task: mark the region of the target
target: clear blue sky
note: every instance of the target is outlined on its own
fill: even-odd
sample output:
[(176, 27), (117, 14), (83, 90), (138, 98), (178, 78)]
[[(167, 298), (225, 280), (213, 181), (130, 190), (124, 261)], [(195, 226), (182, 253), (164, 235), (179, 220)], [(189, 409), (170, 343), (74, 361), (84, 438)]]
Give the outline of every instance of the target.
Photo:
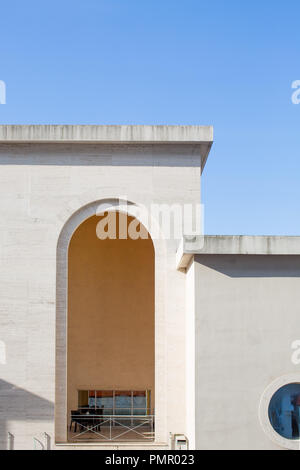
[(300, 78), (300, 0), (273, 1), (201, 0), (12, 0), (2, 3), (0, 15), (0, 79), (7, 83), (7, 105), (0, 105), (0, 124), (212, 124), (215, 129), (215, 142), (203, 176), (203, 201), (205, 205), (205, 232), (211, 234), (283, 234), (300, 235), (300, 107), (291, 103), (291, 83)]

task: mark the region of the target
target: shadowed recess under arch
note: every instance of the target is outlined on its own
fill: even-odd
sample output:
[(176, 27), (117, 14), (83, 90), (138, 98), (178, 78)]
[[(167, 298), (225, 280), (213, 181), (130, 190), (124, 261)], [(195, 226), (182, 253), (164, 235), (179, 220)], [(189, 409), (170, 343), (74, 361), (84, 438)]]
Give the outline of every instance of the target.
[[(68, 416), (71, 409), (76, 409), (78, 405), (78, 390), (150, 390), (152, 398), (152, 409), (154, 405), (154, 249), (150, 235), (147, 240), (115, 239), (100, 240), (95, 233), (100, 217), (92, 216), (80, 224), (72, 236), (68, 252), (68, 364), (67, 368), (68, 394)], [(128, 223), (134, 220), (128, 217)]]

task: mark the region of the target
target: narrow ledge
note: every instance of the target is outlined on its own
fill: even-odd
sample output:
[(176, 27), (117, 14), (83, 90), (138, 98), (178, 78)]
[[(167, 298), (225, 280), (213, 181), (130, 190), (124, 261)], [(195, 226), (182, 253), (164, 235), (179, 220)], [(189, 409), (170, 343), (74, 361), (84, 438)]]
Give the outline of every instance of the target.
[(176, 266), (178, 270), (185, 270), (190, 263), (194, 255), (284, 255), (300, 255), (300, 237), (296, 236), (220, 236), (186, 236), (182, 239), (176, 254)]

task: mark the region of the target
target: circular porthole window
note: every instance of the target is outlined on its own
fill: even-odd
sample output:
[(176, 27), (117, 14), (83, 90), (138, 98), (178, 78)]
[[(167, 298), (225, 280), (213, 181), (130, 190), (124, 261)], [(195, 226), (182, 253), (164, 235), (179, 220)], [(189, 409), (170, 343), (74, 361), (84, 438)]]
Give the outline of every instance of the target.
[(300, 383), (290, 383), (280, 388), (273, 396), (270, 402), (268, 411), (269, 419), (274, 430), (282, 437), (288, 439), (299, 439), (300, 415)]
[(297, 374), (283, 377), (277, 380), (270, 385), (264, 393), (260, 405), (260, 420), (264, 430), (269, 437), (280, 446), (291, 449), (300, 449), (300, 376)]

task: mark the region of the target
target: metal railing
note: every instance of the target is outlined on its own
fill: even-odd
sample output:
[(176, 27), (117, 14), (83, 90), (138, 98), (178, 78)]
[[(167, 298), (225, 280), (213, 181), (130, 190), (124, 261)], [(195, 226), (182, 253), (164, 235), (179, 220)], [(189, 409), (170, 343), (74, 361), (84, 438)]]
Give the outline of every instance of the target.
[[(104, 415), (102, 416), (89, 414), (73, 417), (69, 433), (69, 440), (74, 441), (81, 441), (85, 440), (90, 441), (138, 441), (136, 440), (150, 441), (154, 441), (154, 415)], [(77, 433), (77, 425), (79, 431)]]

